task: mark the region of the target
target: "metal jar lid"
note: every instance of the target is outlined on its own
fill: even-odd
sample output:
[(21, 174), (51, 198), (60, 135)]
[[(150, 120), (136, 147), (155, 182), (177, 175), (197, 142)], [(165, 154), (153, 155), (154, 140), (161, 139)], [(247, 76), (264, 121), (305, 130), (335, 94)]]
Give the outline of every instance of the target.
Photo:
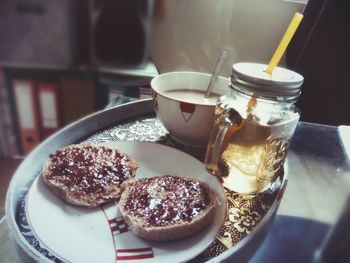
[(276, 67), (271, 75), (266, 72), (267, 66), (268, 65), (256, 63), (235, 63), (232, 68), (231, 82), (230, 87), (248, 95), (252, 95), (256, 94), (261, 97), (269, 99), (284, 100), (295, 100), (300, 94), (300, 89), (303, 82), (303, 76), (293, 71), (280, 67)]

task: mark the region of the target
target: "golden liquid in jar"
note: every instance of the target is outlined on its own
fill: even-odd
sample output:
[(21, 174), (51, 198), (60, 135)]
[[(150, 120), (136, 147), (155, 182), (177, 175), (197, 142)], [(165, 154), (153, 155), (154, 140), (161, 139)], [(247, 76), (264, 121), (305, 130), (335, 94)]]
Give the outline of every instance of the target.
[[(246, 119), (241, 119), (241, 123), (237, 129), (237, 126), (232, 126), (233, 132), (230, 132), (230, 127), (222, 144), (221, 154), (218, 164), (207, 164), (207, 170), (218, 177), (222, 181), (223, 185), (231, 190), (242, 193), (251, 193), (265, 191), (279, 175), (287, 156), (291, 136), (297, 124), (298, 118), (290, 119), (279, 125), (263, 125), (252, 121), (252, 117), (249, 113)], [(215, 117), (218, 118), (225, 110), (219, 103), (215, 110)], [(237, 119), (234, 115), (231, 119)]]

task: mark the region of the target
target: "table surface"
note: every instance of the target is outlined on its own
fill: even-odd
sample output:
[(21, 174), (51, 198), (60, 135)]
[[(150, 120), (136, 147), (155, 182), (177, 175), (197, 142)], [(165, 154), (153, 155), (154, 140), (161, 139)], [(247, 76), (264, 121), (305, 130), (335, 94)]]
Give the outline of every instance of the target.
[[(311, 262), (315, 252), (321, 246), (330, 230), (337, 222), (343, 210), (350, 191), (350, 167), (339, 138), (337, 127), (305, 123), (299, 123), (291, 144), (288, 156), (288, 185), (275, 219), (267, 238), (251, 260), (251, 262)], [(11, 254), (9, 238), (6, 223), (3, 219), (0, 223), (0, 262), (16, 262), (13, 254)]]
[[(349, 207), (350, 203), (348, 200), (350, 191), (350, 173), (349, 162), (345, 153), (339, 136), (337, 127), (305, 123), (299, 123), (288, 154), (288, 184), (270, 232), (265, 241), (253, 258), (251, 262), (312, 262), (317, 255), (319, 248), (325, 245), (325, 238), (337, 223), (345, 207)], [(342, 230), (349, 233), (349, 226)], [(342, 262), (334, 259), (326, 262)], [(346, 241), (342, 237), (339, 241)]]

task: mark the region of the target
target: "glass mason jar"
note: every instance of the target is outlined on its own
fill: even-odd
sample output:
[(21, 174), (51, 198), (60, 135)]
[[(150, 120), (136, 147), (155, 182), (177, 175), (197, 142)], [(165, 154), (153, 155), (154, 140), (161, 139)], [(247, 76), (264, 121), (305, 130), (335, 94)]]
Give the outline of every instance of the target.
[(303, 82), (303, 78), (300, 74), (284, 68), (276, 67), (271, 75), (265, 72), (267, 65), (254, 63), (238, 63), (233, 65), (228, 94), (219, 98), (215, 111), (215, 121), (208, 144), (205, 159), (205, 163), (207, 170), (220, 179), (224, 186), (233, 191), (241, 193), (258, 193), (267, 190), (280, 174), (284, 165), (290, 142), (300, 116), (299, 110), (294, 105), (300, 93), (300, 88)]

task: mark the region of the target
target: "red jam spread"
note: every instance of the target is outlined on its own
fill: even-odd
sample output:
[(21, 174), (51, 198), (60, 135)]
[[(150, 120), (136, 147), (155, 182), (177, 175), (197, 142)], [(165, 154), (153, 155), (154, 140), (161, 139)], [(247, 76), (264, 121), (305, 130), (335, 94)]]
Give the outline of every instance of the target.
[(161, 176), (141, 179), (135, 182), (129, 195), (125, 205), (125, 209), (134, 216), (144, 219), (149, 226), (162, 226), (175, 224), (184, 221), (190, 222), (194, 218), (209, 205), (210, 199), (209, 201), (208, 191), (201, 183), (194, 179), (187, 179), (179, 177), (166, 175), (168, 176)]
[(82, 146), (73, 146), (58, 150), (55, 154), (50, 154), (50, 164), (48, 168), (48, 179), (63, 183), (70, 191), (74, 191), (91, 195), (93, 194), (102, 193), (109, 185), (120, 185), (125, 179), (130, 178), (133, 174), (131, 169), (128, 164), (129, 160), (128, 156), (117, 151), (106, 147), (95, 147), (91, 145), (84, 145)]

